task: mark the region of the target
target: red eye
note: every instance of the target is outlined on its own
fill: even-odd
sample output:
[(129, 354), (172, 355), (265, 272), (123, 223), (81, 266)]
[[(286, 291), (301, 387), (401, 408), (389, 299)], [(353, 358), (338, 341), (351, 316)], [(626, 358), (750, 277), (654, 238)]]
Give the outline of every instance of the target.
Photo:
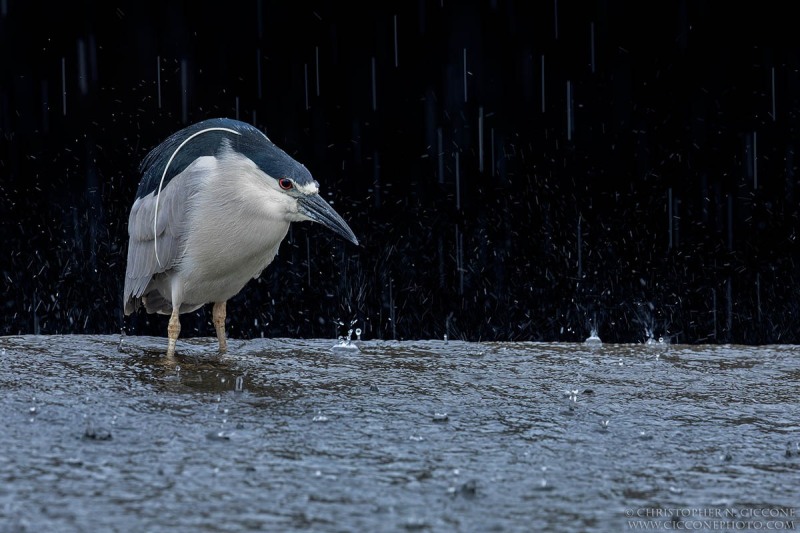
[(293, 184), (291, 180), (287, 178), (280, 178), (278, 182), (280, 187), (285, 190), (289, 190), (293, 188)]

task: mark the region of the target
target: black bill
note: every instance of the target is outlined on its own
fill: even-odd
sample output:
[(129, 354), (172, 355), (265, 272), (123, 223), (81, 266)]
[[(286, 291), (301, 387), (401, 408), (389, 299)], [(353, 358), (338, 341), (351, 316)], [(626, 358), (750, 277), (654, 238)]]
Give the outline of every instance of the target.
[(354, 244), (358, 245), (358, 240), (348, 225), (334, 209), (317, 193), (297, 199), (300, 213), (306, 216), (313, 221), (321, 224), (350, 241)]

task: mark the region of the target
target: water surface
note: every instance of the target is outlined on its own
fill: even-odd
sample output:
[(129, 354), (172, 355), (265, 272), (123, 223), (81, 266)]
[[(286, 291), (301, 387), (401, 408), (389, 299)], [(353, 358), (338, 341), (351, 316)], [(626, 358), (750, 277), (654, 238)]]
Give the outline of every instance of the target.
[(179, 367), (163, 363), (164, 338), (110, 336), (20, 336), (0, 339), (0, 532), (53, 531), (531, 531), (536, 530), (605, 531), (630, 529), (629, 516), (643, 509), (787, 509), (791, 521), (800, 500), (800, 367), (795, 347), (601, 345), (533, 343), (399, 342), (363, 341), (357, 350), (335, 350), (333, 340), (263, 339), (231, 342), (229, 355), (217, 358), (215, 338), (179, 340)]

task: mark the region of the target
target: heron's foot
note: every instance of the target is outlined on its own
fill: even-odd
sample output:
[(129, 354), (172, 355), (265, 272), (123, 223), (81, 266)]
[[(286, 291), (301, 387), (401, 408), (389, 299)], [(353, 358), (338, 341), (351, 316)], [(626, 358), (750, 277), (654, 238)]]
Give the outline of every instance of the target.
[(227, 340), (225, 332), (226, 306), (226, 301), (214, 303), (212, 314), (213, 322), (219, 342), (219, 353), (223, 354), (227, 352)]
[(166, 356), (166, 359), (173, 360), (175, 360), (175, 358), (176, 340), (171, 338), (168, 339), (168, 344)]
[(175, 349), (177, 341), (181, 328), (179, 317), (179, 308), (174, 307), (168, 325), (168, 344), (166, 356), (168, 360), (175, 360)]

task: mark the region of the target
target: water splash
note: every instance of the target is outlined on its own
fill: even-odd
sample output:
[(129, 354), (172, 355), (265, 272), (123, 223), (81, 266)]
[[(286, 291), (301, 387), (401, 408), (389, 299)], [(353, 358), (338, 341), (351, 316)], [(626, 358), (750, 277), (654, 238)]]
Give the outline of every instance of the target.
[(649, 346), (662, 346), (670, 344), (669, 338), (665, 338), (664, 336), (659, 336), (657, 339), (655, 336), (652, 329), (646, 327), (645, 332), (646, 339), (645, 344)]
[[(358, 345), (351, 339), (354, 331), (351, 327), (348, 331), (347, 336), (339, 336), (337, 344), (336, 343), (332, 348), (333, 353), (355, 353), (360, 352)], [(357, 340), (360, 341), (361, 330), (360, 328), (356, 328), (355, 332), (357, 336)]]
[(590, 332), (590, 337), (586, 338), (585, 343), (591, 345), (598, 345), (602, 344), (602, 340), (599, 338), (598, 333), (596, 328), (592, 328)]

